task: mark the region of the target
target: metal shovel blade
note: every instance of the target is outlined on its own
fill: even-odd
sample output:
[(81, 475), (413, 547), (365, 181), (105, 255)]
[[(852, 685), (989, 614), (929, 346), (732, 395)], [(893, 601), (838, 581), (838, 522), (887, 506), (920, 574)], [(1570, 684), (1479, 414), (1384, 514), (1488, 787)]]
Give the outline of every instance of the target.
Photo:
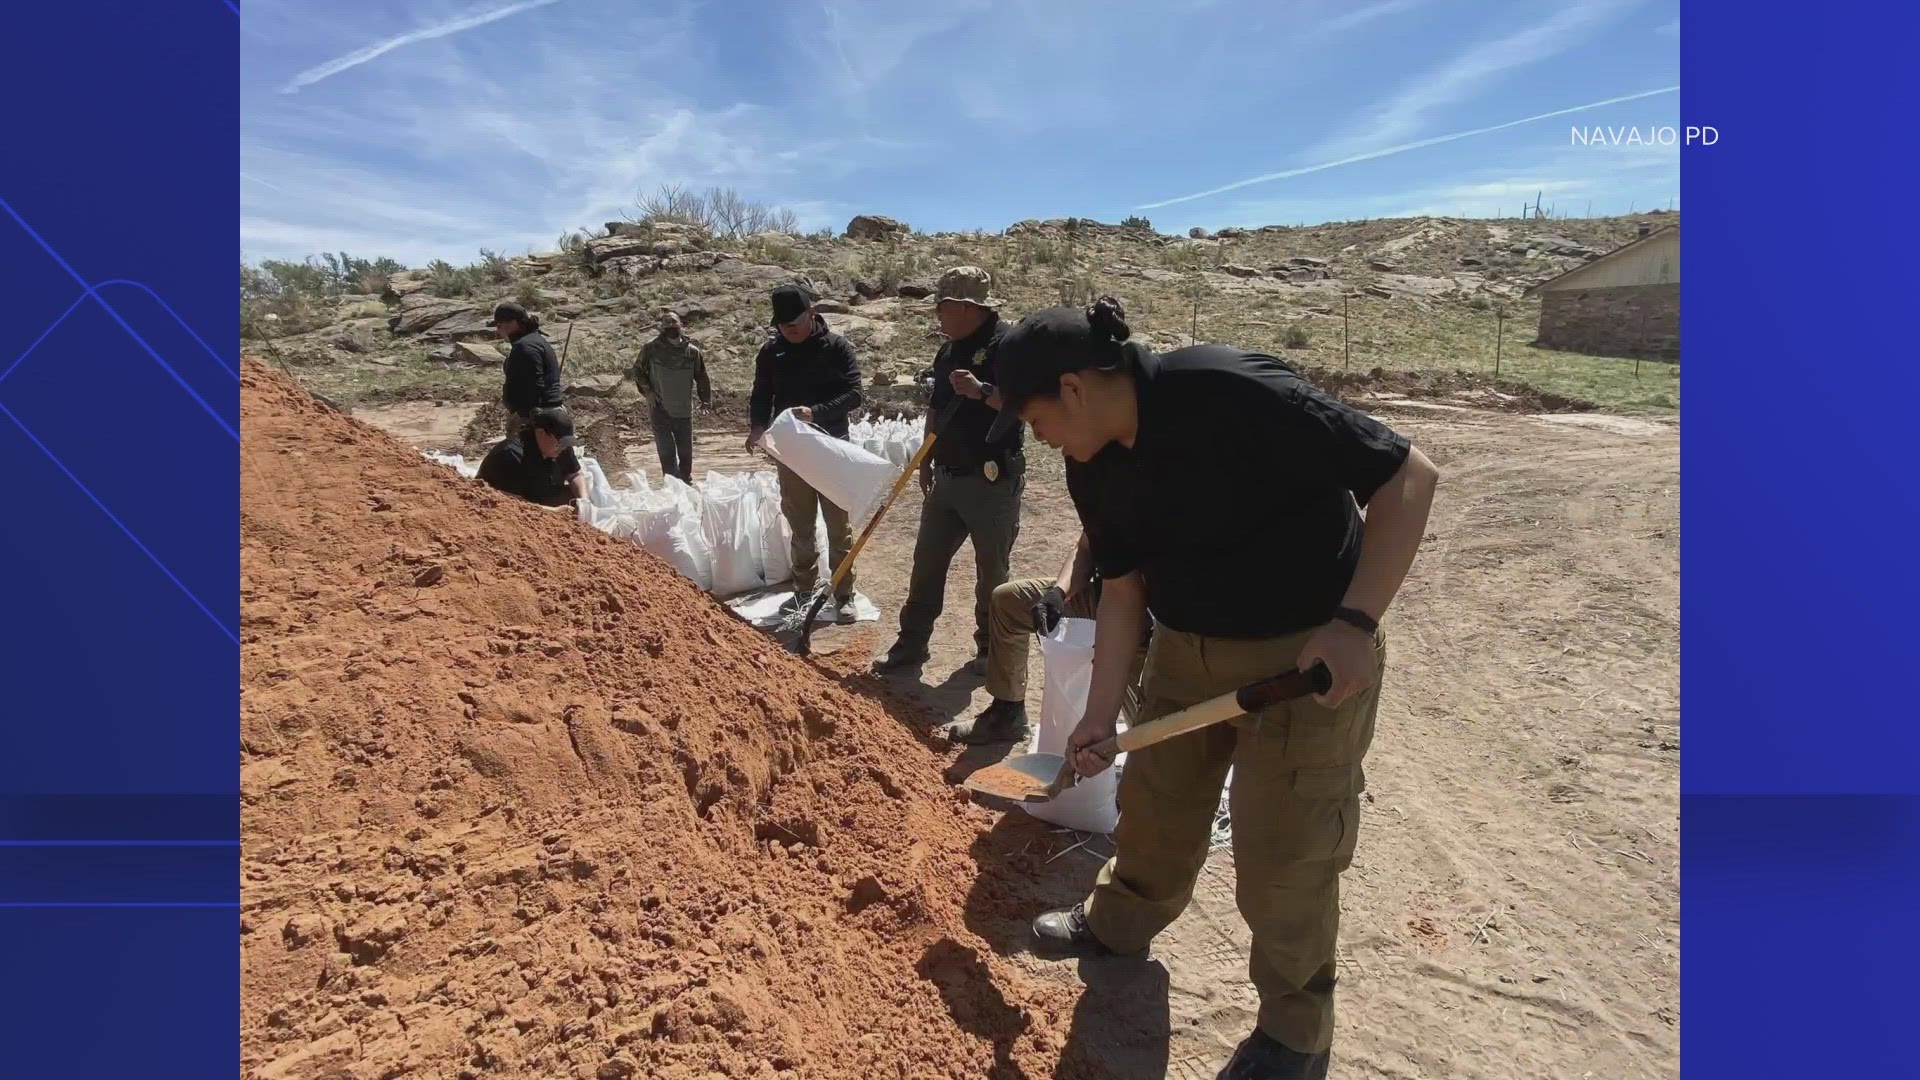
[(1008, 801), (1029, 803), (1050, 801), (1061, 792), (1054, 787), (1065, 765), (1065, 758), (1060, 754), (1030, 753), (1011, 756), (997, 763), (975, 771), (964, 780), (962, 786), (970, 792)]

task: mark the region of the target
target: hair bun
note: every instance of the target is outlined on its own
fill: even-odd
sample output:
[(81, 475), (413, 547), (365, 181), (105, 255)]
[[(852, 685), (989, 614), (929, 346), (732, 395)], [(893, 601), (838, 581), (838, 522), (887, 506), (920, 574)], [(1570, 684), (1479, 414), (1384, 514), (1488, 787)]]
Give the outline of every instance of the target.
[(1117, 343), (1126, 341), (1130, 336), (1130, 329), (1125, 321), (1124, 309), (1117, 297), (1103, 296), (1093, 302), (1086, 311), (1089, 325), (1096, 335)]

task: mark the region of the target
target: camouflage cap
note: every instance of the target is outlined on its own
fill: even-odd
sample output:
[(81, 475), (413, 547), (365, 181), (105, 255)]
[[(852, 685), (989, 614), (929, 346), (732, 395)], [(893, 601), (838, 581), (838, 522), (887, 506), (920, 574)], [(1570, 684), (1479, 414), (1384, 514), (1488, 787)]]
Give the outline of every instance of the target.
[(992, 278), (987, 270), (974, 266), (959, 266), (947, 270), (940, 277), (929, 301), (934, 304), (947, 300), (964, 302), (987, 308), (998, 308), (1005, 301), (991, 294)]

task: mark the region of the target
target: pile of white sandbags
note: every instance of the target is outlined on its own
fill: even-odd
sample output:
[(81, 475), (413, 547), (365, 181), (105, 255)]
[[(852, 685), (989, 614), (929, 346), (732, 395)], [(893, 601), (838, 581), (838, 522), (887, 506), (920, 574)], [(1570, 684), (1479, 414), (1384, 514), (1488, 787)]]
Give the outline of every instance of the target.
[[(643, 471), (627, 470), (616, 487), (593, 456), (577, 455), (589, 489), (587, 499), (577, 504), (580, 520), (615, 537), (631, 541), (662, 558), (704, 590), (726, 598), (756, 591), (791, 580), (790, 528), (782, 512), (777, 475), (768, 469), (745, 474), (709, 472), (696, 487), (669, 476), (655, 489)], [(852, 527), (858, 532), (919, 446), (925, 433), (921, 420), (897, 418), (854, 423), (847, 442), (831, 438), (812, 425), (796, 422), (788, 411), (770, 427), (765, 448), (837, 504), (852, 507)], [(473, 479), (479, 464), (467, 462), (461, 455), (429, 451), (423, 456)], [(814, 529), (820, 581), (831, 575), (824, 519), (816, 515)]]
[[(598, 462), (584, 455), (580, 461), (588, 479), (588, 499), (579, 505), (579, 519), (618, 538), (629, 539), (662, 558), (704, 590), (725, 597), (756, 591), (791, 579), (790, 529), (782, 512), (776, 476), (768, 470), (746, 474), (709, 472), (696, 487), (668, 475), (658, 488), (651, 487), (644, 472), (628, 471), (619, 487), (608, 483)], [(816, 549), (821, 553), (818, 574), (827, 574), (825, 520), (815, 517)]]
[(918, 450), (924, 438), (925, 422), (918, 418), (897, 417), (859, 421), (850, 425), (850, 441), (869, 453), (888, 461), (896, 468), (904, 468)]

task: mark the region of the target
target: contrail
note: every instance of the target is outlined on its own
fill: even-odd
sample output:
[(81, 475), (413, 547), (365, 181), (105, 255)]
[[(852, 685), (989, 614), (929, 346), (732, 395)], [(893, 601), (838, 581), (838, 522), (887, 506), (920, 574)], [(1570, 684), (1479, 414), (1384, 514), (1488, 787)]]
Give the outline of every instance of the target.
[(1135, 209), (1146, 210), (1192, 201), (1262, 183), (1294, 177), (1480, 135), (1546, 119), (1679, 91), (1678, 85), (1606, 99), (1543, 113), (1490, 126), (1410, 142), (1314, 165), (1257, 176), (1196, 193), (1140, 205)]
[(364, 47), (299, 73), (280, 92), (289, 94), (337, 74), (368, 62), (390, 51), (410, 44), (443, 37), (509, 17), (524, 11), (553, 4), (560, 0), (521, 0), (508, 5), (462, 16), (447, 22), (410, 31)]

